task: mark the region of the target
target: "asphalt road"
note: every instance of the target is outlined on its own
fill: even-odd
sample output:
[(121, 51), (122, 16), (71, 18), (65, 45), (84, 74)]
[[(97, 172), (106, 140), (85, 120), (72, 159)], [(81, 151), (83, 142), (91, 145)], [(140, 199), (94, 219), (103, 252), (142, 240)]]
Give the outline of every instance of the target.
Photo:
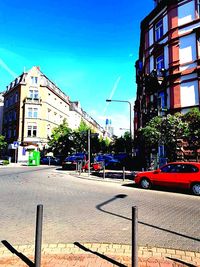
[(138, 206), (138, 222), (139, 245), (143, 245), (172, 248), (193, 251), (200, 251), (200, 197), (193, 196), (186, 193), (178, 192), (171, 192), (154, 190), (148, 191), (137, 188), (133, 186), (124, 186), (114, 183), (94, 181), (79, 178), (68, 175), (66, 171), (56, 171), (54, 167), (43, 166), (41, 167), (17, 167), (19, 168), (0, 167), (0, 240), (7, 240), (11, 245), (20, 244), (34, 244), (36, 208), (37, 204), (44, 204), (43, 233), (43, 243), (94, 242), (106, 242), (131, 244), (131, 218), (132, 206)]

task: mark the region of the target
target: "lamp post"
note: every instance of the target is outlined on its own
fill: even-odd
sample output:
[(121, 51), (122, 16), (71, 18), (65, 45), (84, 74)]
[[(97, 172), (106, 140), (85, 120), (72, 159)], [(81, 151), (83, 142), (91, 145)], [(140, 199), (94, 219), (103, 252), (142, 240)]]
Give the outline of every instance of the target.
[(119, 102), (128, 103), (130, 108), (130, 143), (131, 151), (131, 155), (133, 155), (132, 146), (132, 118), (131, 113), (132, 111), (131, 106), (131, 102), (130, 101), (122, 100), (118, 100), (106, 99), (106, 102)]

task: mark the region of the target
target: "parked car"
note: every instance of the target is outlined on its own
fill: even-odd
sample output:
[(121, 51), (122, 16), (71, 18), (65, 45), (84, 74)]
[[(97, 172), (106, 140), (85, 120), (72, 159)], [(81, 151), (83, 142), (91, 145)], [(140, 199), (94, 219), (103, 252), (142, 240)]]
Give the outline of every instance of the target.
[[(101, 163), (99, 162), (93, 162), (95, 163), (91, 163), (91, 165), (90, 170), (93, 171), (98, 172), (103, 169), (103, 167)], [(88, 171), (88, 160), (85, 165), (82, 166), (82, 170), (84, 171)]]
[(40, 164), (53, 165), (59, 165), (60, 163), (60, 159), (52, 156), (43, 156), (45, 157), (41, 157), (40, 162)]
[(114, 158), (112, 155), (98, 155), (94, 158), (94, 162), (97, 162), (102, 163), (103, 167), (104, 165), (106, 169), (118, 169), (122, 168), (121, 164), (119, 160)]
[(186, 189), (190, 189), (193, 194), (196, 195), (200, 196), (200, 163), (194, 162), (173, 162), (167, 164), (163, 166), (159, 169), (153, 171), (139, 172), (136, 174), (135, 179), (135, 183), (144, 189), (150, 189), (152, 186), (157, 185), (167, 187), (181, 188)]
[(75, 155), (69, 156), (64, 159), (62, 163), (62, 169), (67, 170), (76, 170), (77, 166), (77, 164), (84, 161), (85, 159), (85, 155), (81, 154), (83, 155), (79, 154), (78, 156), (77, 154)]

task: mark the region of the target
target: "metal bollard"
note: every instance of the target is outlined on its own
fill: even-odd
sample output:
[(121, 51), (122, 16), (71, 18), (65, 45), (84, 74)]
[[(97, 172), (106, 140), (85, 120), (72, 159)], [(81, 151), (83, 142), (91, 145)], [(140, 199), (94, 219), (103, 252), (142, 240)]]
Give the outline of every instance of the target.
[(43, 212), (43, 205), (39, 204), (41, 205), (37, 205), (36, 223), (36, 227), (35, 240), (35, 258), (34, 263), (35, 261), (35, 267), (40, 267), (41, 265), (41, 255), (42, 237), (42, 230)]
[(135, 206), (133, 206), (132, 209), (132, 267), (138, 267), (138, 246), (137, 248), (138, 244), (138, 208)]
[(105, 166), (103, 166), (103, 179), (105, 179)]
[(123, 181), (125, 181), (125, 167), (123, 167)]
[(81, 161), (79, 164), (78, 162), (79, 175), (81, 175), (81, 170), (82, 166)]

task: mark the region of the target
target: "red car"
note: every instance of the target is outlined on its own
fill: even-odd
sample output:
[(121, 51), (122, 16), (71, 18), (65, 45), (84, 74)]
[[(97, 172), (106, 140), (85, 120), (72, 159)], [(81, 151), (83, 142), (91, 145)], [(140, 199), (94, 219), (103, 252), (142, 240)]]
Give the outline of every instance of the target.
[[(100, 172), (98, 171), (102, 170), (102, 166), (101, 163), (95, 162), (97, 163), (91, 163), (91, 170), (93, 171)], [(88, 160), (86, 163), (82, 168), (82, 170), (88, 171)]]
[(166, 164), (159, 169), (153, 171), (139, 172), (136, 174), (135, 179), (135, 183), (144, 189), (149, 189), (153, 186), (156, 185), (170, 187), (188, 189), (190, 189), (193, 194), (196, 195), (200, 196), (200, 163), (194, 162), (174, 162)]

